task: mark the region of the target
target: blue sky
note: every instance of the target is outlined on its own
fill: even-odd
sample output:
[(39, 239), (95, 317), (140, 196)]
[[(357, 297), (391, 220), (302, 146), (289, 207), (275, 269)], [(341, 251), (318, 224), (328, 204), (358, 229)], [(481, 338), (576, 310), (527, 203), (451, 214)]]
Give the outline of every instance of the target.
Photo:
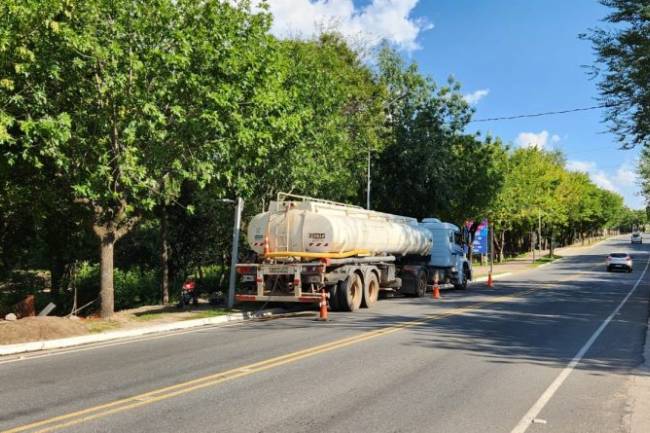
[[(388, 39), (419, 64), (422, 71), (441, 83), (451, 74), (463, 84), (463, 93), (474, 99), (475, 119), (560, 110), (597, 105), (596, 83), (589, 78), (583, 65), (593, 64), (594, 58), (589, 42), (578, 39), (578, 34), (600, 24), (608, 11), (595, 0), (268, 0), (275, 18), (274, 33), (281, 35), (308, 35), (324, 25), (338, 28), (352, 40), (361, 40), (371, 45), (383, 38)], [(623, 194), (627, 206), (641, 209), (645, 204), (640, 196), (635, 174), (638, 150), (620, 151), (614, 137), (606, 131), (600, 110), (584, 112), (535, 118), (471, 124), (470, 129), (489, 133), (517, 146), (534, 144), (549, 149), (561, 149), (566, 156), (570, 168), (588, 172), (596, 184)]]
[[(434, 76), (439, 82), (452, 73), (463, 85), (464, 92), (469, 94), (481, 90), (490, 91), (475, 104), (475, 118), (488, 118), (514, 114), (544, 112), (597, 105), (597, 87), (582, 65), (593, 64), (594, 58), (590, 43), (578, 39), (578, 34), (599, 24), (608, 11), (594, 0), (532, 0), (524, 1), (502, 0), (477, 1), (467, 0), (441, 0), (437, 1), (420, 1), (412, 12), (414, 16), (426, 17), (435, 27), (421, 33), (417, 39), (421, 49), (412, 51), (410, 55), (420, 64), (423, 71)], [(600, 110), (569, 114), (517, 120), (472, 124), (472, 129), (488, 132), (519, 145), (546, 138), (546, 148), (559, 148), (564, 152), (571, 168), (587, 171), (598, 184), (622, 193), (629, 207), (640, 208), (644, 206), (634, 175), (638, 150), (620, 151), (614, 137), (606, 131)], [(525, 135), (517, 140), (521, 133), (532, 133), (537, 135)]]

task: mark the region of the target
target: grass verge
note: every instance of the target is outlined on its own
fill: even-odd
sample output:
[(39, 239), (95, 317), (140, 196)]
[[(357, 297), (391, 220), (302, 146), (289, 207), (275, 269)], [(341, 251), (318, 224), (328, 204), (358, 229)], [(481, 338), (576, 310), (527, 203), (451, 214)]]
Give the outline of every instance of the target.
[(550, 255), (546, 255), (536, 259), (534, 265), (536, 266), (540, 266), (544, 264), (550, 263), (561, 258), (562, 256), (555, 255), (551, 256)]
[(85, 325), (90, 333), (99, 333), (107, 331), (114, 330), (120, 327), (120, 323), (115, 321), (93, 321), (95, 320), (87, 322)]
[(204, 309), (192, 311), (174, 312), (158, 312), (146, 313), (135, 316), (136, 321), (151, 321), (161, 319), (165, 319), (177, 317), (180, 320), (189, 320), (213, 317), (221, 316), (234, 311), (230, 309), (220, 308), (212, 308), (210, 309)]

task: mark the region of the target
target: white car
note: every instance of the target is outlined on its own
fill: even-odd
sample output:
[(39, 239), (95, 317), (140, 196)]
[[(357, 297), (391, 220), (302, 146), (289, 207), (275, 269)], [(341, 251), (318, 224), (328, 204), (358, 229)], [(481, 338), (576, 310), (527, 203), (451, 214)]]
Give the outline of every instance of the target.
[(642, 235), (639, 233), (633, 233), (631, 236), (631, 242), (632, 244), (637, 243), (642, 244)]
[(628, 272), (632, 272), (633, 268), (633, 263), (632, 258), (629, 254), (625, 253), (610, 253), (606, 261), (607, 271), (610, 272), (615, 269), (622, 269)]

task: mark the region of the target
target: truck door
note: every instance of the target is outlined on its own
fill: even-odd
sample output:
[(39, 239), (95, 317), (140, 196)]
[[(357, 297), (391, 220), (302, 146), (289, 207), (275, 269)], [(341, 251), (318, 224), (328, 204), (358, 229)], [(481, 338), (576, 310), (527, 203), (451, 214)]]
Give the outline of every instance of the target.
[(455, 231), (453, 234), (453, 242), (452, 246), (453, 252), (454, 265), (458, 272), (462, 274), (465, 251), (463, 245), (463, 236), (461, 232)]

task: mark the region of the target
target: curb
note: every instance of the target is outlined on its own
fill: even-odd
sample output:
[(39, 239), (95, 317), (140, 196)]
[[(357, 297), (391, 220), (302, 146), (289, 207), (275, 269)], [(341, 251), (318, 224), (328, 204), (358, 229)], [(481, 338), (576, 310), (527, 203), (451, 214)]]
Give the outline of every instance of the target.
[(81, 336), (6, 345), (0, 345), (0, 356), (3, 356), (36, 351), (63, 348), (87, 344), (165, 332), (180, 330), (203, 326), (263, 318), (279, 315), (287, 312), (287, 310), (278, 308), (254, 312), (244, 312), (200, 319), (188, 320), (145, 327), (118, 331), (110, 331), (96, 334), (84, 335)]

